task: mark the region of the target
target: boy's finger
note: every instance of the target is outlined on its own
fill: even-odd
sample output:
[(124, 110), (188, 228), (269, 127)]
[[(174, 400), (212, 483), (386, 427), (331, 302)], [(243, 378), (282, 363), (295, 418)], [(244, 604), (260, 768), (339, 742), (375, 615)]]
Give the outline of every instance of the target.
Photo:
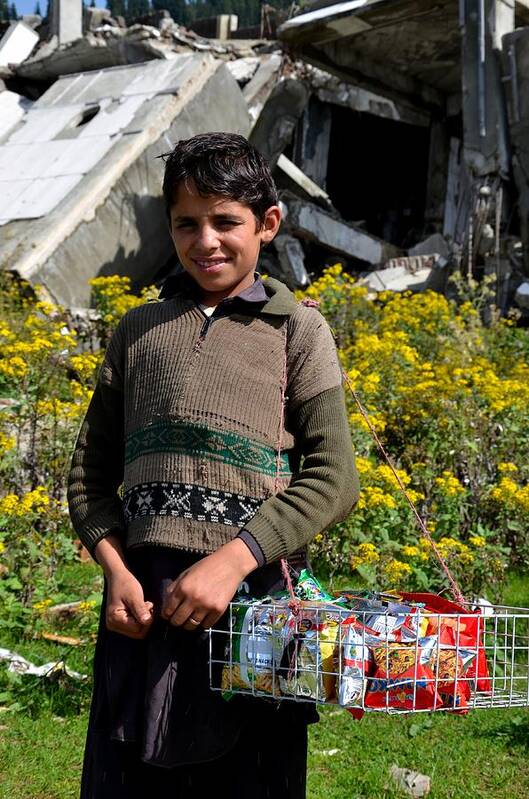
[(172, 590), (166, 594), (163, 599), (163, 604), (161, 612), (162, 618), (169, 620), (185, 599), (177, 592)]
[(183, 626), (190, 617), (194, 618), (194, 610), (197, 614), (197, 621), (206, 614), (202, 613), (192, 605), (194, 604), (189, 601), (183, 601), (176, 610), (170, 617), (170, 623), (176, 626)]
[(134, 617), (130, 615), (126, 608), (117, 608), (110, 611), (107, 616), (106, 625), (108, 629), (114, 632), (123, 632), (124, 634), (137, 633), (141, 632), (143, 627)]
[(195, 609), (182, 626), (187, 631), (191, 632), (199, 630), (203, 630), (203, 621), (206, 617), (206, 612)]
[(210, 613), (206, 615), (201, 624), (202, 627), (207, 630), (207, 629), (214, 628), (216, 624), (222, 615), (217, 612), (213, 613)]
[(144, 600), (134, 599), (128, 602), (129, 610), (136, 621), (141, 625), (149, 624), (152, 620), (152, 611), (151, 613), (152, 603), (146, 603)]

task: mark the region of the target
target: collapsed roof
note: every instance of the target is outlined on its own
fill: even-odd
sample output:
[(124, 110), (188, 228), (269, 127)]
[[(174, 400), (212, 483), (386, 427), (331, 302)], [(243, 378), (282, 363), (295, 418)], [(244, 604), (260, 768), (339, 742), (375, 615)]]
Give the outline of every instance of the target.
[(1, 227), (0, 260), (31, 282), (43, 284), (53, 297), (68, 305), (85, 305), (88, 301), (88, 279), (98, 274), (119, 272), (129, 274), (136, 281), (147, 280), (172, 251), (161, 198), (162, 165), (157, 157), (170, 149), (176, 140), (210, 130), (229, 130), (247, 134), (250, 126), (248, 111), (237, 84), (222, 62), (207, 54), (178, 54), (172, 59), (63, 76), (31, 107), (0, 147), (0, 221)]
[(28, 101), (10, 91), (0, 92), (0, 107), (8, 108), (9, 121), (0, 133), (0, 178), (6, 199), (0, 202), (3, 262), (33, 282), (43, 283), (54, 298), (69, 304), (86, 304), (88, 277), (115, 272), (129, 274), (137, 286), (174, 267), (160, 199), (161, 165), (156, 157), (177, 139), (204, 130), (241, 130), (271, 161), (283, 204), (284, 220), (279, 238), (262, 254), (261, 267), (294, 286), (307, 284), (309, 273), (338, 258), (372, 287), (444, 289), (451, 264), (463, 265), (470, 273), (497, 272), (499, 307), (506, 308), (522, 273), (529, 274), (529, 166), (525, 145), (529, 121), (526, 98), (529, 28), (516, 28), (529, 22), (529, 0), (398, 0), (355, 0), (333, 4), (320, 0), (283, 24), (278, 33), (281, 41), (206, 39), (175, 24), (163, 11), (126, 28), (101, 9), (87, 9), (91, 25), (83, 37), (61, 44), (54, 38), (42, 41), (35, 52), (12, 69), (8, 88), (42, 94), (36, 87), (58, 79), (27, 112)]

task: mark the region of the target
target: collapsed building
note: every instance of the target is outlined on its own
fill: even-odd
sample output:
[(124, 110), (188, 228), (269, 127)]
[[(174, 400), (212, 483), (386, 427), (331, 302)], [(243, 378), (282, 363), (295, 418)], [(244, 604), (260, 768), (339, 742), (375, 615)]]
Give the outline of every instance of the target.
[[(130, 275), (136, 287), (161, 279), (177, 267), (166, 225), (161, 196), (162, 156), (177, 140), (207, 130), (236, 131), (248, 136), (272, 163), (285, 217), (279, 236), (262, 254), (261, 268), (295, 286), (303, 286), (327, 264), (339, 260), (373, 290), (446, 290), (449, 271), (457, 265), (467, 275), (496, 274), (496, 303), (505, 313), (513, 301), (529, 312), (529, 164), (524, 139), (529, 117), (528, 92), (529, 0), (356, 0), (313, 3), (278, 27), (276, 40), (235, 38), (236, 20), (216, 20), (211, 40), (177, 25), (166, 12), (156, 12), (128, 27), (101, 9), (82, 9), (77, 0), (56, 0), (49, 26), (43, 31), (33, 16), (16, 24), (22, 32), (8, 31), (9, 60), (2, 59), (4, 39), (0, 42), (0, 73), (6, 88), (0, 92), (0, 264), (46, 290), (53, 299), (70, 306), (89, 304), (88, 278), (113, 273)], [(77, 16), (65, 13), (75, 4)]]

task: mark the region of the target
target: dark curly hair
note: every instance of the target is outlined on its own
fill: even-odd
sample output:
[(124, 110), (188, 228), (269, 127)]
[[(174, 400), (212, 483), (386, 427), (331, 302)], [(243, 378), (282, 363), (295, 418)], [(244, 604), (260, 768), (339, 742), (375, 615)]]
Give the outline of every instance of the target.
[(264, 221), (266, 209), (278, 202), (277, 191), (266, 160), (243, 136), (233, 133), (217, 132), (197, 135), (189, 139), (179, 141), (171, 152), (162, 156), (165, 162), (165, 171), (163, 183), (163, 192), (167, 216), (170, 221), (171, 206), (175, 203), (178, 186), (185, 180), (192, 179), (200, 195), (204, 197), (219, 195), (247, 205), (253, 211), (260, 229)]

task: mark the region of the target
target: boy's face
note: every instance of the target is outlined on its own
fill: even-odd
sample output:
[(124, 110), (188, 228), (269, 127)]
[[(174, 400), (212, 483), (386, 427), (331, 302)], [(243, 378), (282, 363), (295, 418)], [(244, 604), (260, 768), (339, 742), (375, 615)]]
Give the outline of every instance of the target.
[(204, 299), (213, 303), (226, 297), (233, 296), (253, 284), (255, 267), (257, 263), (261, 244), (271, 241), (277, 232), (281, 219), (280, 208), (272, 205), (266, 212), (264, 223), (260, 229), (252, 210), (240, 202), (221, 196), (201, 197), (192, 180), (179, 185), (174, 203), (171, 209), (171, 233), (177, 254), (183, 267), (202, 288)]

